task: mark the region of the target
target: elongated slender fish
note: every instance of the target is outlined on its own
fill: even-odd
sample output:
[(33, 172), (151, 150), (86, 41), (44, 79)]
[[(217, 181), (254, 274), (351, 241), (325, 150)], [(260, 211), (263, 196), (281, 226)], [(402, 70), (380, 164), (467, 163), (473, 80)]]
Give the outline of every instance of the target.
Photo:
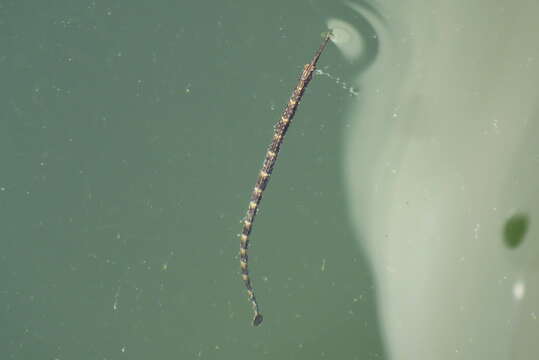
[(243, 228), (240, 237), (240, 260), (241, 274), (251, 303), (254, 311), (253, 325), (258, 327), (264, 319), (260, 311), (250, 279), (248, 267), (248, 255), (249, 237), (262, 196), (273, 170), (282, 143), (287, 130), (300, 102), (304, 92), (311, 79), (317, 63), (320, 57), (332, 35), (331, 31), (326, 34), (322, 43), (310, 63), (305, 65), (298, 82), (278, 122), (275, 126), (275, 130), (272, 141), (266, 152), (266, 156), (251, 195), (246, 216), (243, 221)]

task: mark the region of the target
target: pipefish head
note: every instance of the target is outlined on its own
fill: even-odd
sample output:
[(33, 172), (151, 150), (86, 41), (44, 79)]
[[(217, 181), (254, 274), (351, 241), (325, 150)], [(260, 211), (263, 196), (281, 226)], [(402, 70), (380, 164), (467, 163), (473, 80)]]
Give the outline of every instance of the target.
[(331, 29), (327, 29), (329, 30), (321, 33), (321, 38), (326, 39), (326, 38), (330, 38), (334, 36), (333, 31), (333, 29), (329, 28)]

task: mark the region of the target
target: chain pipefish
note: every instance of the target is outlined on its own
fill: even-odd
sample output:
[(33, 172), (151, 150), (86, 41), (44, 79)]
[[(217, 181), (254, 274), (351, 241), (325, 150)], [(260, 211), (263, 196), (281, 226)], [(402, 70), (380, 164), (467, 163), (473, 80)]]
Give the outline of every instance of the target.
[(262, 196), (273, 170), (281, 146), (285, 135), (292, 119), (298, 107), (304, 92), (311, 79), (317, 63), (320, 57), (332, 35), (330, 30), (324, 37), (323, 41), (310, 63), (305, 65), (299, 79), (298, 83), (294, 89), (290, 98), (282, 114), (280, 119), (276, 125), (272, 141), (267, 150), (265, 158), (250, 198), (247, 213), (243, 221), (242, 233), (240, 235), (240, 262), (241, 274), (251, 303), (254, 311), (253, 326), (259, 326), (264, 319), (260, 311), (250, 279), (248, 267), (248, 257), (247, 253), (249, 244), (249, 237)]

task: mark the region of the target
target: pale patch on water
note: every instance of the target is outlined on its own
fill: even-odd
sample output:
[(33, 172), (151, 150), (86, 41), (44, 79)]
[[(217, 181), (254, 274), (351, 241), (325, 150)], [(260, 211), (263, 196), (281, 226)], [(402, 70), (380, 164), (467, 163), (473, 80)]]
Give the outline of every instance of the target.
[(327, 27), (333, 31), (333, 35), (330, 40), (336, 45), (346, 59), (351, 62), (358, 59), (364, 48), (364, 42), (360, 34), (354, 26), (342, 20), (334, 18), (327, 19)]
[(518, 301), (523, 299), (525, 292), (526, 289), (525, 284), (522, 280), (518, 280), (518, 281), (514, 283), (513, 288), (513, 293), (514, 299)]

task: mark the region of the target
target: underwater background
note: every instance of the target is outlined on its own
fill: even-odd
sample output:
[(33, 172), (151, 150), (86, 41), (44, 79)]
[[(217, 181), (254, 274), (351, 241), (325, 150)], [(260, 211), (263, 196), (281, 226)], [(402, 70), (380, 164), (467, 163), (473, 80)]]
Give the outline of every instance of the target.
[[(437, 359), (535, 359), (539, 351), (535, 339), (539, 335), (537, 277), (539, 262), (535, 220), (538, 209), (537, 94), (539, 49), (535, 16), (539, 8), (535, 1), (377, 1), (153, 1), (56, 1), (48, 3), (33, 1), (0, 1), (0, 348), (5, 359)], [(239, 235), (249, 198), (276, 124), (302, 70), (318, 48), (329, 26), (334, 33), (289, 129), (250, 238), (249, 266), (264, 322), (256, 329), (239, 270)]]

